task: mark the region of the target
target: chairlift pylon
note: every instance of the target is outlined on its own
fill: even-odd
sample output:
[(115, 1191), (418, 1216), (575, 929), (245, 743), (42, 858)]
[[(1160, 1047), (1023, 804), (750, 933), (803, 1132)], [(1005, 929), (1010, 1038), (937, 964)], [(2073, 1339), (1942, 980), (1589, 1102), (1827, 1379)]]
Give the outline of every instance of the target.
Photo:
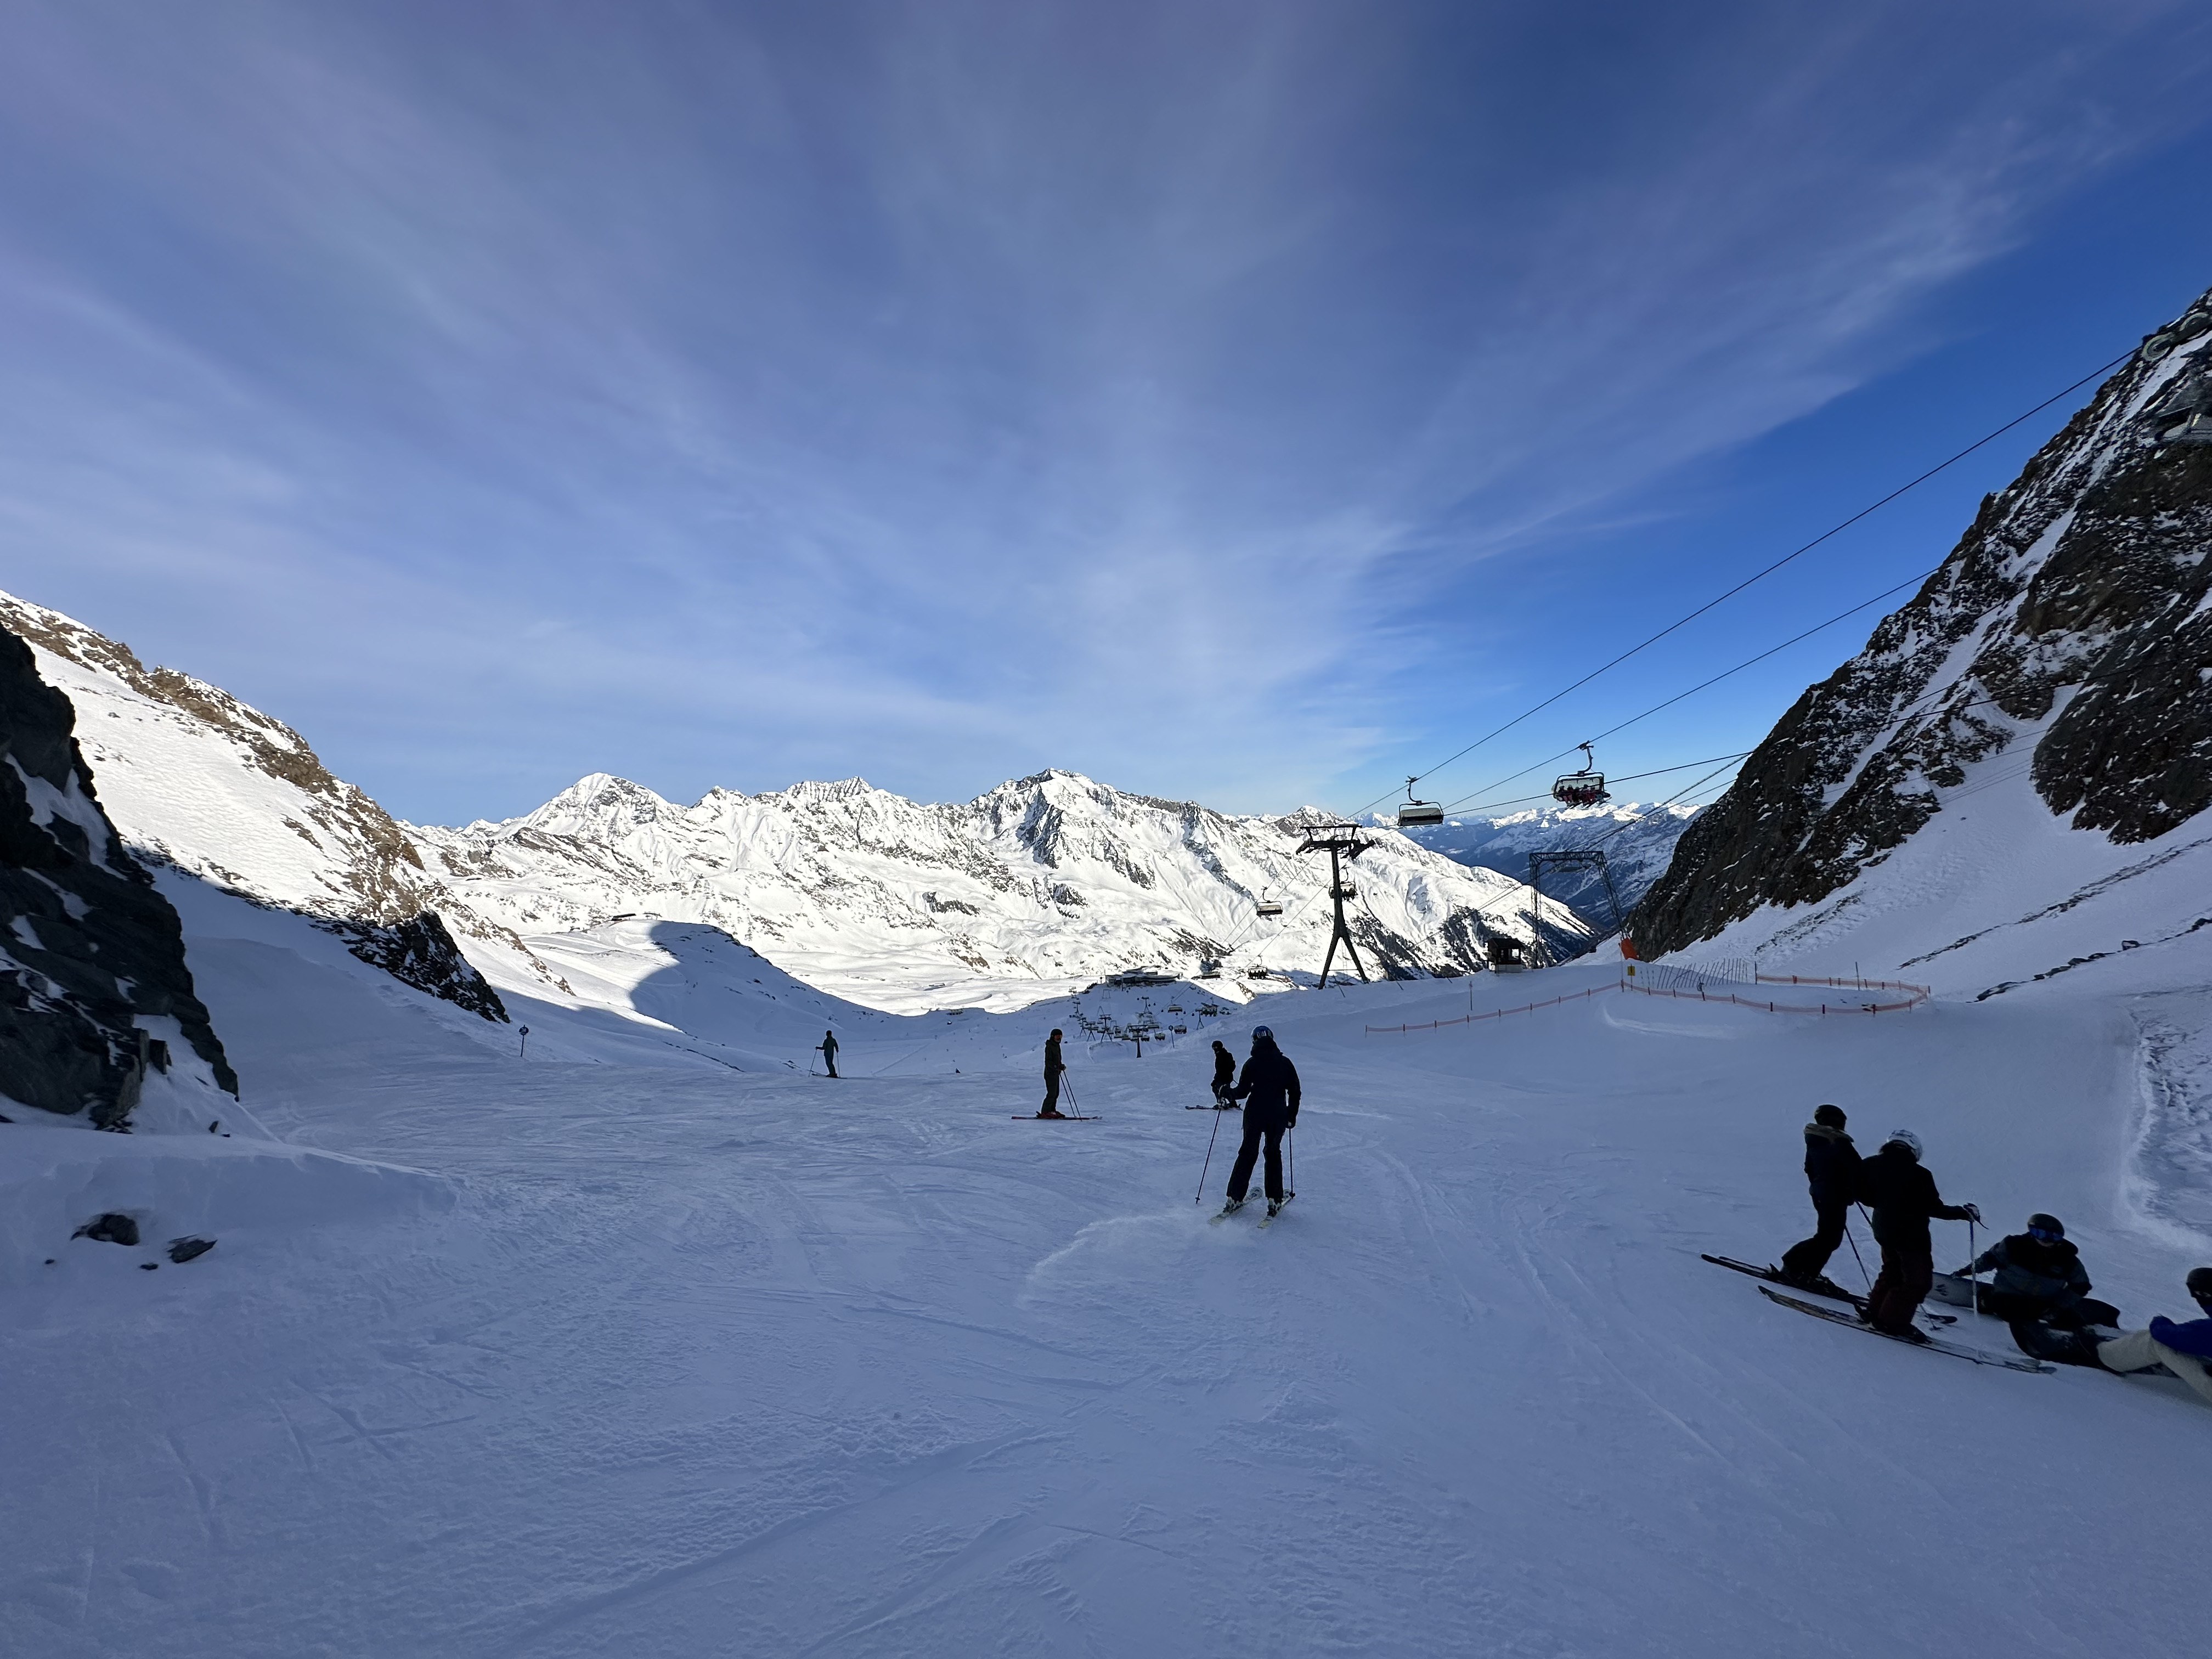
[(1587, 807), (1600, 805), (1609, 799), (1603, 774), (1595, 769), (1591, 743), (1584, 742), (1578, 745), (1584, 756), (1584, 766), (1576, 773), (1560, 776), (1555, 781), (1551, 792), (1553, 798), (1565, 805)]
[(1401, 829), (1419, 826), (1442, 824), (1444, 811), (1440, 804), (1414, 799), (1412, 787), (1419, 781), (1418, 776), (1408, 776), (1406, 780), (1407, 799), (1396, 813), (1396, 825)]

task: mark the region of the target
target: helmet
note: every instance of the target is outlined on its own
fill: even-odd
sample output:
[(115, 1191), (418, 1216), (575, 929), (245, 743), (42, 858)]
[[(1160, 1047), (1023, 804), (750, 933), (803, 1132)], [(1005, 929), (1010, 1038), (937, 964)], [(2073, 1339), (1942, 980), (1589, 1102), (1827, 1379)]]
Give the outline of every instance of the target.
[(2045, 1231), (2062, 1238), (2065, 1236), (2065, 1230), (2062, 1222), (2055, 1217), (2045, 1212), (2035, 1212), (2027, 1218), (2027, 1225), (2031, 1231)]
[(2212, 1267), (2200, 1267), (2191, 1271), (2185, 1280), (2186, 1287), (2191, 1296), (2201, 1300), (2212, 1300)]
[(1273, 1035), (1270, 1027), (1263, 1024), (1254, 1027), (1252, 1033), (1254, 1039), (1273, 1041)]
[(1917, 1134), (1908, 1129), (1900, 1128), (1892, 1132), (1888, 1137), (1886, 1144), (1901, 1144), (1908, 1149), (1917, 1161), (1921, 1158), (1923, 1151), (1923, 1144)]
[(1839, 1129), (1844, 1127), (1847, 1121), (1845, 1115), (1840, 1108), (1832, 1103), (1826, 1103), (1817, 1107), (1813, 1115), (1814, 1123)]

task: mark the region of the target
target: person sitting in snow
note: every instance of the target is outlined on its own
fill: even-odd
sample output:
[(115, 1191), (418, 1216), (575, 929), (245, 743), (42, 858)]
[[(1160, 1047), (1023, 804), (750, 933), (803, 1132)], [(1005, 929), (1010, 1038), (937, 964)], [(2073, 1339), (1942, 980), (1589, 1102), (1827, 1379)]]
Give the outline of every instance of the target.
[(2092, 1284), (2081, 1263), (2077, 1247), (2066, 1238), (2063, 1223), (2045, 1212), (2029, 1215), (2025, 1232), (2001, 1239), (1960, 1272), (1960, 1278), (1994, 1269), (1993, 1282), (1976, 1293), (1979, 1311), (2013, 1323), (2039, 1323), (2071, 1331), (2094, 1325), (2117, 1327), (2120, 1315), (2111, 1304), (2088, 1297)]
[(1882, 1265), (1860, 1317), (1886, 1334), (1922, 1343), (1929, 1340), (1911, 1322), (1933, 1285), (1932, 1243), (1928, 1224), (1934, 1218), (1980, 1221), (1979, 1211), (1972, 1204), (1954, 1206), (1943, 1203), (1932, 1175), (1921, 1165), (1922, 1143), (1911, 1130), (1895, 1130), (1874, 1157), (1861, 1161), (1856, 1195), (1871, 1209), (1873, 1234), (1881, 1250)]
[(1237, 1068), (1234, 1058), (1221, 1041), (1216, 1038), (1212, 1043), (1214, 1066), (1212, 1087), (1216, 1109), (1234, 1109), (1237, 1103), (1228, 1097), (1235, 1079)]
[(2161, 1364), (2209, 1402), (2212, 1402), (2212, 1267), (2198, 1267), (2187, 1274), (2185, 1287), (2206, 1317), (2179, 1322), (2153, 1316), (2148, 1329), (2127, 1334), (2096, 1346), (2095, 1358), (2106, 1370), (2125, 1373)]
[(1783, 1256), (1779, 1271), (1784, 1281), (1817, 1293), (1849, 1299), (1848, 1293), (1825, 1276), (1825, 1267), (1844, 1240), (1861, 1160), (1851, 1137), (1844, 1132), (1847, 1116), (1837, 1105), (1820, 1104), (1804, 1129), (1805, 1155), (1803, 1168), (1817, 1218), (1814, 1235), (1792, 1246)]

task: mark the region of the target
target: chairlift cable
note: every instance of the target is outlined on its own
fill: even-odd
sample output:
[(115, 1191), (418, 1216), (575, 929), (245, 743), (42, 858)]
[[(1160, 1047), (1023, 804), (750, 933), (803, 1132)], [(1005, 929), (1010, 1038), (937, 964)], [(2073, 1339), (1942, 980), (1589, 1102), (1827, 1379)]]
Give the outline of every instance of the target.
[[(1927, 580), (1943, 567), (1910, 578), (1656, 705), (1591, 738), (1593, 744), (1626, 728), (1758, 663), (1794, 646), (1864, 610), (1885, 601), (1895, 594)], [(1458, 810), (1465, 802), (1533, 772), (1540, 771), (1576, 753), (1583, 746), (1578, 744), (1495, 781), (1446, 807), (1447, 811)]]
[[(1414, 777), (1415, 782), (1449, 765), (1632, 658), (1937, 475), (2051, 405), (2101, 377), (2136, 355), (2141, 347), (2135, 346), (1997, 428), (1614, 658)], [(1358, 811), (1370, 811), (1395, 792), (1387, 792)]]

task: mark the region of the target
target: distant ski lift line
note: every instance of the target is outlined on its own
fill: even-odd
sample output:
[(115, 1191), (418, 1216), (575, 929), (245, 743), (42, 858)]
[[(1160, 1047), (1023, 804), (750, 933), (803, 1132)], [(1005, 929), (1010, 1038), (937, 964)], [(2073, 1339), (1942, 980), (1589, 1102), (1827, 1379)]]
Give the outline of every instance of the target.
[[(1413, 776), (1416, 782), (1480, 748), (1518, 724), (1626, 661), (1972, 453), (2009, 430), (2136, 356), (2141, 348), (2138, 343), (1875, 501), (1560, 690), (1528, 708), (1441, 762)], [(1389, 798), (1386, 792), (1352, 815), (1370, 811)]]
[[(1901, 592), (1926, 581), (1943, 567), (1939, 566), (1900, 582), (1819, 624), (1638, 714), (1597, 735), (1589, 741), (1598, 742), (1808, 638)], [(1447, 811), (1461, 810), (1464, 803), (1518, 778), (1540, 770), (1575, 753), (1578, 745), (1544, 759), (1486, 785), (1448, 806)]]

